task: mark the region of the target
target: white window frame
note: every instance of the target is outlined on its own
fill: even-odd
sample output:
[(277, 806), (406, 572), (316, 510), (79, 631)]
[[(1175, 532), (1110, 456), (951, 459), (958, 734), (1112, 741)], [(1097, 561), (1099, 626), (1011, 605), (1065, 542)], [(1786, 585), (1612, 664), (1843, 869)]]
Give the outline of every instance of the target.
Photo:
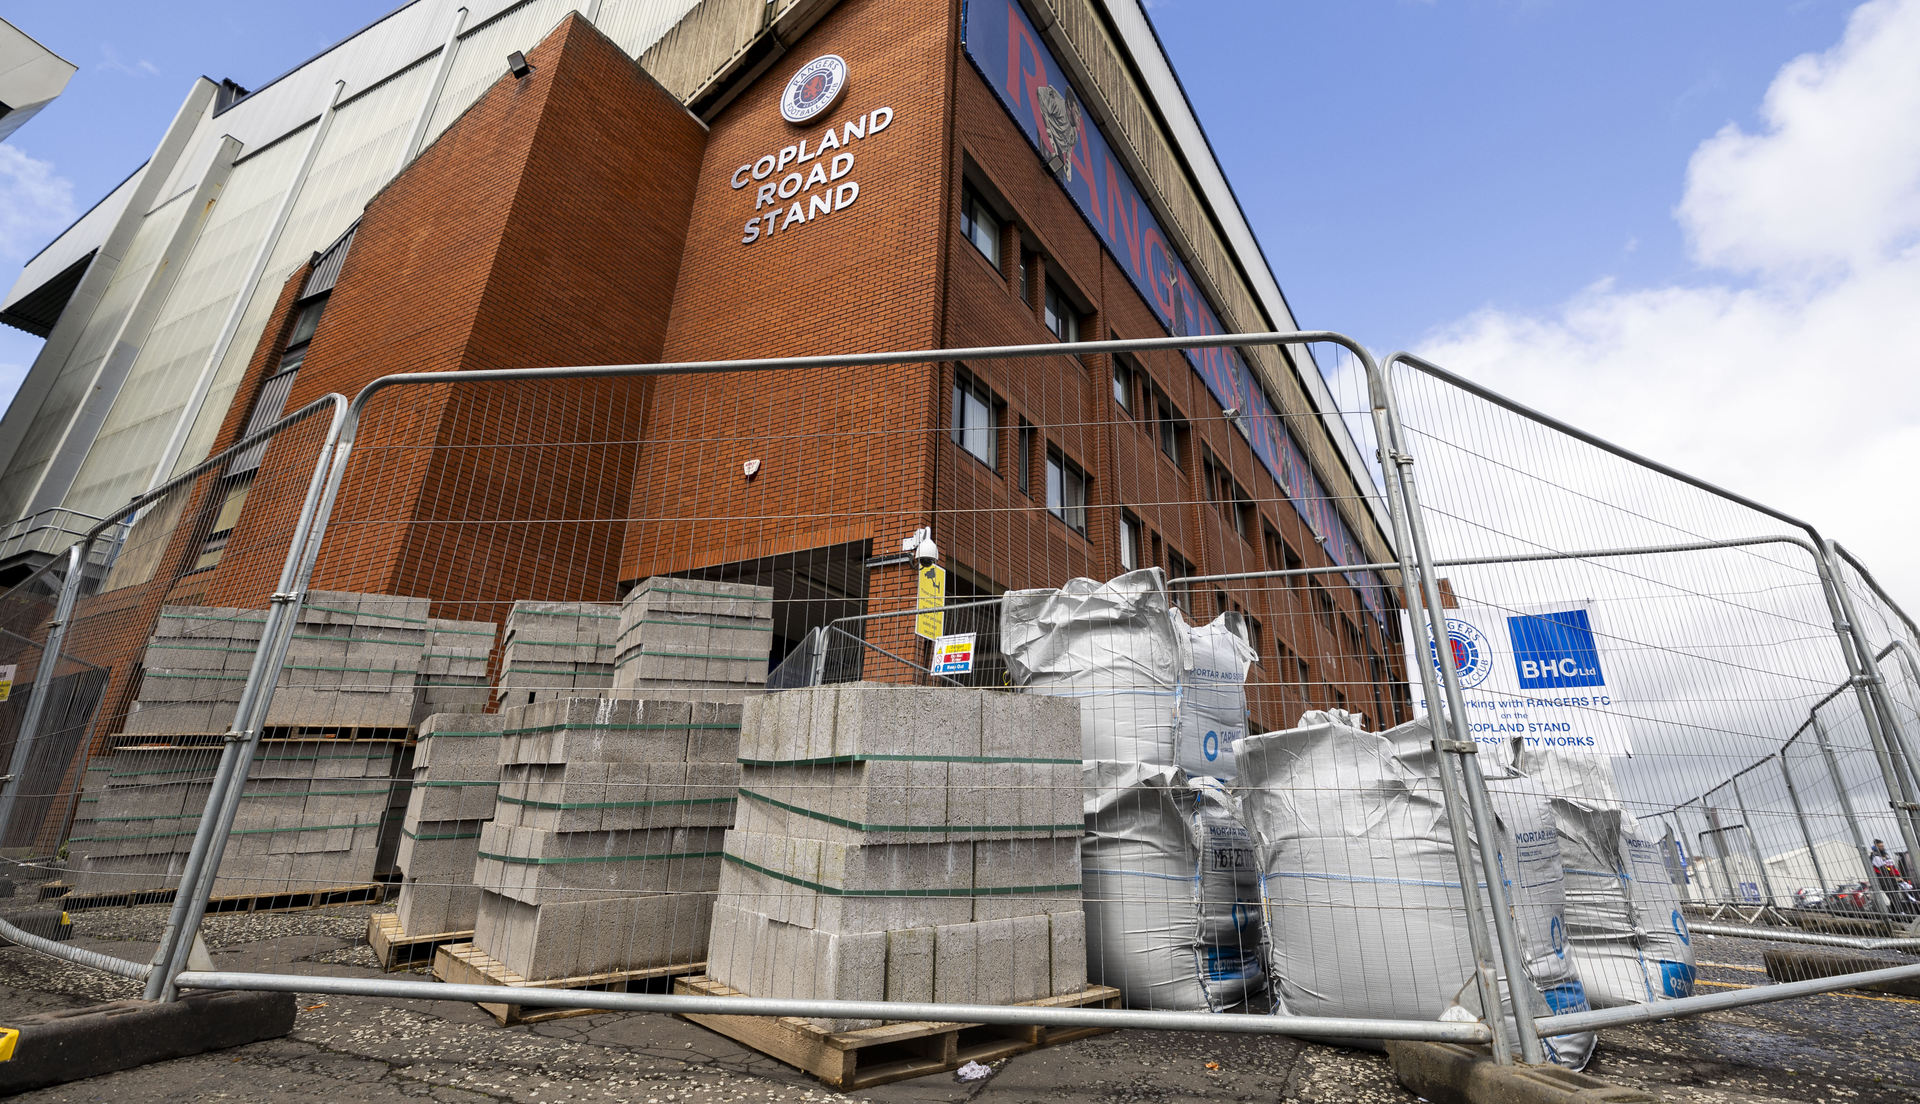
[(1049, 447), (1047, 455), (1047, 510), (1083, 536), (1087, 533), (1087, 511), (1089, 480), (1083, 468), (1066, 458), (1060, 450)]
[(961, 229), (964, 237), (997, 269), (1000, 265), (1003, 222), (997, 212), (982, 200), (978, 193), (970, 184), (963, 188), (961, 211)]
[(950, 429), (953, 442), (964, 452), (997, 472), (998, 398), (984, 383), (965, 370), (957, 370), (953, 391), (953, 411)]

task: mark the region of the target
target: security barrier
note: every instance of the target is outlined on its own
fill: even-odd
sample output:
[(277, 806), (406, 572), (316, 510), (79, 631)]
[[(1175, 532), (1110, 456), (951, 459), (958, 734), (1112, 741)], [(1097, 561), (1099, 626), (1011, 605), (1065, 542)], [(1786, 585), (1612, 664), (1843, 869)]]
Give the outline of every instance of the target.
[[(153, 1000), (186, 988), (275, 988), (493, 1002), (503, 1022), (568, 1007), (809, 1018), (821, 1033), (855, 1033), (884, 1019), (1491, 1042), (1496, 1059), (1580, 1064), (1594, 1029), (1845, 987), (1855, 977), (1694, 996), (1688, 918), (1759, 923), (1814, 906), (1795, 890), (1874, 878), (1867, 840), (1913, 845), (1920, 638), (1865, 571), (1808, 525), (1611, 445), (1406, 354), (1381, 362), (1341, 335), (1298, 332), (700, 363), (393, 376), (311, 406), (145, 497), (0, 600), (4, 648), (26, 686), (0, 818), (16, 870), (58, 877), (84, 897), (173, 901), (152, 967), (19, 938), (38, 950), (145, 979)], [(333, 893), (398, 880), (399, 911), (375, 922), (377, 946), (424, 946), (442, 983), (186, 971), (210, 898)], [(1277, 350), (1327, 385), (1318, 407), (1284, 396), (1215, 410), (1181, 351), (1226, 374), (1226, 348)], [(1898, 890), (1870, 886), (1883, 936), (1903, 923)], [(802, 430), (789, 405), (808, 395), (847, 396)], [(934, 378), (937, 408), (897, 401)]]

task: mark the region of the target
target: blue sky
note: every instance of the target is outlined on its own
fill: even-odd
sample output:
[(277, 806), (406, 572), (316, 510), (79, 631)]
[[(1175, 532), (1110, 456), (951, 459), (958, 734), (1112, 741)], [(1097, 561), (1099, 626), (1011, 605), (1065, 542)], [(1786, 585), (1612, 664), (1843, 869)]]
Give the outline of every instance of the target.
[[(1820, 518), (1912, 594), (1920, 595), (1920, 521), (1875, 473), (1907, 471), (1920, 447), (1920, 319), (1920, 6), (1920, 0), (1339, 0), (1153, 0), (1150, 12), (1301, 325), (1346, 331), (1377, 350), (1408, 346), (1596, 431), (1793, 511)], [(0, 13), (81, 66), (66, 95), (0, 146), (0, 282), (147, 154), (197, 73), (257, 85), (389, 10), (378, 0), (248, 4), (0, 2)], [(9, 395), (39, 342), (0, 327), (0, 396)]]
[[(1691, 148), (1730, 121), (1750, 120), (1773, 73), (1792, 56), (1833, 43), (1851, 5), (1837, 0), (1699, 0), (1621, 5), (1567, 0), (1285, 0), (1154, 0), (1150, 13), (1302, 325), (1347, 330), (1374, 347), (1407, 345), (1477, 308), (1540, 309), (1605, 275), (1644, 283), (1688, 278), (1681, 236), (1671, 215)], [(167, 3), (5, 4), (0, 12), (81, 67), (65, 95), (9, 143), (71, 184), (69, 203), (0, 239), (0, 280), (10, 283), (22, 262), (61, 226), (57, 215), (85, 209), (148, 153), (193, 75), (230, 76), (252, 88), (391, 9), (380, 0), (234, 5)], [(0, 330), (0, 366), (29, 364), (36, 343), (25, 334)]]

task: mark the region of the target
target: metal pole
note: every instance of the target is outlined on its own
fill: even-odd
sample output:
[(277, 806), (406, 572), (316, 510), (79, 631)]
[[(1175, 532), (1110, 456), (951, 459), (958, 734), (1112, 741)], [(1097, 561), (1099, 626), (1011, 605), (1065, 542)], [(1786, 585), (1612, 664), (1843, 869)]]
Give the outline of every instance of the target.
[(1803, 841), (1806, 845), (1819, 888), (1823, 897), (1831, 887), (1827, 881), (1814, 838), (1811, 834), (1801, 799), (1792, 775), (1784, 748), (1777, 758)]
[(1738, 781), (1739, 773), (1735, 773), (1730, 780), (1738, 808), (1741, 810), (1743, 825), (1746, 830), (1750, 853), (1758, 868), (1760, 880), (1769, 905), (1777, 905), (1779, 901), (1766, 866), (1765, 858), (1758, 844), (1754, 819), (1745, 803)]
[[(1435, 657), (1445, 655), (1445, 663), (1430, 663), (1416, 653), (1415, 666), (1420, 668), (1443, 795), (1447, 803), (1451, 838), (1462, 873), (1462, 893), (1475, 954), (1484, 1015), (1495, 1034), (1493, 1053), (1496, 1062), (1511, 1063), (1505, 1040), (1506, 1023), (1492, 971), (1493, 948), (1486, 947), (1486, 920), (1481, 914), (1466, 830), (1454, 796), (1456, 785), (1462, 788), (1479, 850), (1498, 953), (1506, 973), (1522, 1061), (1533, 1066), (1546, 1061), (1539, 1035), (1526, 1029), (1529, 1002), (1522, 998), (1529, 975), (1511, 914), (1496, 843), (1495, 822), (1466, 719), (1466, 708), (1451, 654), (1444, 614), (1414, 483), (1413, 458), (1403, 446), (1403, 434), (1386, 372), (1368, 356), (1360, 357), (1369, 377), (1377, 439), (1387, 483), (1389, 512), (1393, 522), (1408, 615), (1424, 604)], [(1452, 738), (1442, 736), (1441, 721), (1447, 722)], [(1445, 714), (1438, 709), (1442, 692), (1446, 702)], [(1434, 685), (1437, 665), (1440, 685)]]
[[(1876, 661), (1884, 658), (1891, 653), (1897, 653), (1910, 681), (1914, 683), (1916, 692), (1920, 692), (1920, 665), (1916, 664), (1913, 648), (1906, 640), (1896, 637), (1876, 655)], [(1904, 753), (1904, 763), (1908, 772), (1910, 783), (1920, 787), (1920, 758), (1916, 758), (1910, 740), (1906, 737), (1906, 726), (1899, 726)]]
[(1724, 837), (1725, 829), (1721, 822), (1718, 811), (1703, 796), (1702, 801), (1705, 816), (1710, 828), (1699, 835), (1703, 843), (1711, 836), (1720, 874), (1720, 880), (1723, 890), (1723, 904), (1738, 901), (1738, 894)]
[(462, 6), (456, 11), (438, 59), (433, 76), (425, 93), (408, 138), (392, 174), (398, 176), (420, 152), (435, 107), (443, 91), (469, 12), (468, 7)]
[(1904, 731), (1894, 716), (1873, 653), (1863, 634), (1851, 594), (1834, 568), (1840, 557), (1827, 543), (1827, 555), (1817, 559), (1837, 632), (1852, 674), (1852, 680), (1882, 774), (1897, 826), (1911, 855), (1920, 856), (1920, 799), (1901, 763), (1902, 753), (1909, 751)]
[(33, 745), (36, 740), (57, 677), (61, 650), (81, 583), (92, 538), (88, 537), (69, 547), (68, 570), (62, 582), (51, 622), (16, 738), (3, 788), (0, 788), (0, 839), (10, 832), (14, 813)]
[(1817, 742), (1821, 750), (1831, 780), (1842, 808), (1844, 818), (1861, 861), (1866, 883), (1871, 891), (1875, 887), (1869, 849), (1862, 832), (1859, 820), (1839, 767), (1837, 758), (1829, 742), (1825, 726), (1815, 713), (1812, 720)]
[(202, 918), (261, 734), (261, 725), (288, 648), (300, 595), (293, 585), (311, 571), (300, 572), (332, 467), (341, 450), (338, 442), (352, 409), (338, 405), (319, 453), (283, 568), (280, 584), (270, 601), (260, 646), (256, 650), (200, 821), (177, 890), (169, 920), (154, 958), (155, 972), (148, 978), (145, 999), (170, 1001), (176, 996), (173, 980), (184, 968)]

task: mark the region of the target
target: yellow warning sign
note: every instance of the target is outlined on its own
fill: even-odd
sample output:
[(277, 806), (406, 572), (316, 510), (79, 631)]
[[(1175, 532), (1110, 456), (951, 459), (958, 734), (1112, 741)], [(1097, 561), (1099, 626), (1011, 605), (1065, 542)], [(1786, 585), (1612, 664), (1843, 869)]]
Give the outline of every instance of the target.
[(0, 703), (9, 700), (16, 674), (17, 665), (0, 665)]
[(945, 603), (946, 571), (935, 563), (921, 569), (918, 574), (918, 594), (917, 609), (930, 612), (921, 612), (915, 619), (915, 634), (928, 640), (938, 640), (943, 634), (944, 614), (941, 610)]

